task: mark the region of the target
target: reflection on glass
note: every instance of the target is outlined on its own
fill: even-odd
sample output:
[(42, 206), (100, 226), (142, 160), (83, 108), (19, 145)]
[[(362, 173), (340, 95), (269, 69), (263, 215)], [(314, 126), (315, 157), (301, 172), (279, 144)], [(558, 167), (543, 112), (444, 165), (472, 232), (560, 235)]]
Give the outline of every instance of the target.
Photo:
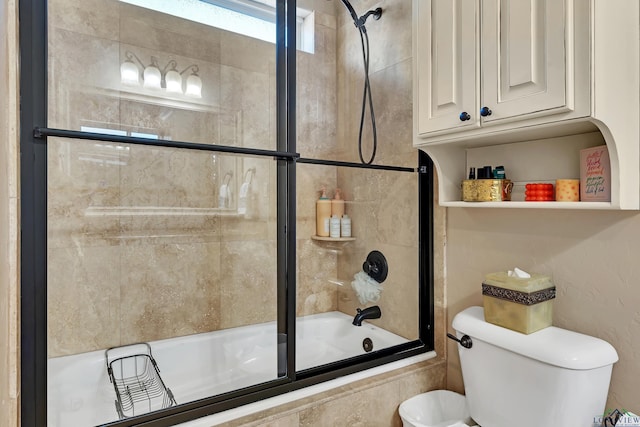
[[(178, 149), (50, 138), (48, 177), (48, 396), (49, 426), (95, 425), (231, 391), (277, 378), (276, 279), (275, 161), (271, 158), (254, 158)], [(218, 206), (223, 178), (228, 190), (234, 194), (232, 203), (223, 207)], [(238, 206), (237, 194), (243, 194), (243, 209)]]
[[(49, 46), (49, 70), (64, 70), (51, 74), (48, 95), (48, 128), (79, 130), (82, 126), (154, 134), (162, 139), (275, 150), (276, 111), (273, 90), (275, 86), (275, 45), (240, 33), (229, 32), (213, 26), (202, 25), (173, 12), (174, 5), (184, 12), (204, 16), (197, 10), (213, 6), (203, 1), (176, 2), (172, 1), (153, 1), (157, 10), (117, 0), (106, 0), (89, 5), (75, 0), (53, 0), (48, 3), (51, 18), (48, 26)], [(267, 31), (275, 37), (275, 26), (270, 22)]]
[[(419, 335), (419, 299), (417, 221), (417, 175), (412, 173), (305, 164), (297, 164), (297, 229), (298, 237), (297, 328), (296, 367), (301, 370), (379, 350), (418, 339)], [(350, 230), (352, 239), (314, 239), (315, 229), (316, 202), (322, 187), (327, 188), (329, 199), (334, 199), (336, 189), (340, 189), (344, 200), (344, 213), (351, 219)], [(336, 199), (336, 208), (342, 209), (342, 202)]]

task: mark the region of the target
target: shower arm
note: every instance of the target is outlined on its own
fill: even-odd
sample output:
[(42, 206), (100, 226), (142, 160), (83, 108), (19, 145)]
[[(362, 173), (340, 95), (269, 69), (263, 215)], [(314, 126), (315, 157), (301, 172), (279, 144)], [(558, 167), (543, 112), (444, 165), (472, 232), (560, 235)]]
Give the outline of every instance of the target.
[(359, 18), (355, 26), (363, 29), (367, 19), (372, 15), (375, 20), (379, 20), (382, 14), (382, 8), (378, 7), (377, 9), (367, 11), (366, 13)]
[(374, 10), (370, 10), (360, 17), (359, 18), (353, 7), (348, 0), (341, 0), (347, 9), (353, 20), (356, 27), (360, 29), (365, 30), (365, 24), (367, 19), (372, 15), (377, 20), (381, 18), (382, 12), (382, 8), (377, 8)]

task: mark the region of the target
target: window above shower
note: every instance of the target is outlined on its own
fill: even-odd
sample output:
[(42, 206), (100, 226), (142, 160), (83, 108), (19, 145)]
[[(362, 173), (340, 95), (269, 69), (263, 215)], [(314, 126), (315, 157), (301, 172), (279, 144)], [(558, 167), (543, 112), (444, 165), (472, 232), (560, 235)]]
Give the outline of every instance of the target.
[[(185, 0), (178, 2), (174, 0), (119, 0), (123, 2), (153, 10), (210, 26), (244, 35), (276, 44), (276, 11), (275, 0)], [(302, 51), (314, 54), (314, 12), (298, 7), (296, 11), (297, 19), (296, 34), (297, 48)]]

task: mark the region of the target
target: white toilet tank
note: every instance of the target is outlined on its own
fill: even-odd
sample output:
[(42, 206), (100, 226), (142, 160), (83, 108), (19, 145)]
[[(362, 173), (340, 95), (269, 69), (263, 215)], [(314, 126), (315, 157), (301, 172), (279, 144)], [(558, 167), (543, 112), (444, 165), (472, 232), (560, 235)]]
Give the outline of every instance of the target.
[(549, 327), (528, 335), (523, 334), (485, 322), (483, 307), (470, 307), (456, 315), (452, 324), (459, 338), (466, 334), (472, 338), (472, 347), (468, 349), (458, 345), (467, 402), (471, 417), (482, 427), (539, 427), (544, 426), (589, 427), (594, 425), (594, 418), (598, 418), (604, 413), (613, 364), (618, 360), (617, 352), (610, 344), (600, 339), (555, 327)]

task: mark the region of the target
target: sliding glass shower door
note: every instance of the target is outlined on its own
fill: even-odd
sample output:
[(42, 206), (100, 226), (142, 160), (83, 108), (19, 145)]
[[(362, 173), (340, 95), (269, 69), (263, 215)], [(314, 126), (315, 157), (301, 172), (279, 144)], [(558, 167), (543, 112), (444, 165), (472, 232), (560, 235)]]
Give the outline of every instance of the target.
[(240, 2), (229, 2), (225, 8), (203, 1), (105, 1), (53, 0), (48, 2), (48, 128), (68, 132), (47, 137), (47, 284), (48, 426), (98, 425), (234, 391), (278, 378), (277, 313), (277, 161), (271, 156), (243, 154), (252, 150), (276, 150), (275, 9), (262, 3), (250, 14)]

